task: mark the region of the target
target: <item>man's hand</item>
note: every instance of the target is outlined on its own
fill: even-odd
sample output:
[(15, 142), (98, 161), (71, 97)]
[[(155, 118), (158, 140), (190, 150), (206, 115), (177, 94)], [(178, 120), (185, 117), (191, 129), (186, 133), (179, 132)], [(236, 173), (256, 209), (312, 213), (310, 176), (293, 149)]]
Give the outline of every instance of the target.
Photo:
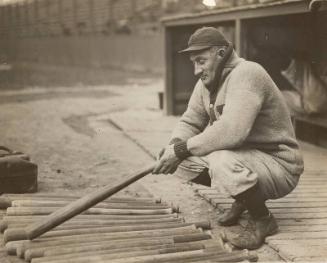
[(155, 169), (153, 170), (153, 174), (167, 174), (175, 172), (178, 166), (181, 162), (181, 161), (175, 154), (174, 149), (174, 145), (169, 145), (161, 151), (158, 157), (158, 158)]

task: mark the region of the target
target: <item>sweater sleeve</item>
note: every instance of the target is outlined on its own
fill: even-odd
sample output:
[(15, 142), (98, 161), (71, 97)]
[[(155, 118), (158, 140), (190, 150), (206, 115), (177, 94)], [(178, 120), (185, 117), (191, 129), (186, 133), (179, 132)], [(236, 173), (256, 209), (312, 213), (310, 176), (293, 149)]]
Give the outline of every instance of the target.
[(260, 111), (264, 98), (263, 86), (265, 81), (264, 78), (265, 72), (260, 66), (253, 63), (246, 63), (246, 66), (241, 66), (235, 69), (230, 78), (228, 84), (225, 101), (225, 105), (223, 113), (218, 121), (201, 133), (189, 139), (187, 143), (187, 148), (193, 154), (191, 155), (202, 156), (208, 154), (214, 151), (239, 147), (245, 140), (249, 134), (256, 118)]
[(172, 138), (179, 138), (183, 140), (186, 140), (200, 133), (204, 130), (208, 123), (209, 118), (204, 106), (203, 101), (201, 88), (202, 90), (202, 84), (200, 79), (196, 84), (190, 99), (188, 105), (187, 109), (181, 117), (172, 134)]

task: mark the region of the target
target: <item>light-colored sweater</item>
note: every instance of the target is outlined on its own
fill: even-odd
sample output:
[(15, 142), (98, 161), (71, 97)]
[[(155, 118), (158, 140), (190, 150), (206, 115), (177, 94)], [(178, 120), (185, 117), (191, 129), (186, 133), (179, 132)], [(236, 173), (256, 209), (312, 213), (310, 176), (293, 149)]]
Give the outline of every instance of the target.
[[(187, 108), (173, 132), (172, 137), (187, 140), (187, 148), (194, 156), (204, 156), (214, 151), (230, 149), (246, 148), (259, 150), (269, 154), (291, 174), (300, 175), (303, 171), (303, 161), (295, 135), (288, 109), (280, 91), (268, 74), (259, 64), (241, 59), (234, 52), (226, 64), (223, 71), (217, 97), (214, 108), (217, 119), (210, 127), (209, 122), (209, 108), (210, 100), (208, 91), (200, 79), (196, 84)], [(222, 115), (218, 112), (223, 108)]]

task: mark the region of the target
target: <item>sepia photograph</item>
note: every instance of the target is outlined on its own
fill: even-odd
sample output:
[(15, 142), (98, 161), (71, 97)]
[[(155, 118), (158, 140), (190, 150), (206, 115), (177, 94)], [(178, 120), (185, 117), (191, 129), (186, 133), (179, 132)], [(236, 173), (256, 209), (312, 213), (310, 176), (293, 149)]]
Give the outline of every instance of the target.
[(327, 0), (0, 0), (0, 263), (197, 263), (242, 262), (278, 263), (291, 262), (327, 262)]

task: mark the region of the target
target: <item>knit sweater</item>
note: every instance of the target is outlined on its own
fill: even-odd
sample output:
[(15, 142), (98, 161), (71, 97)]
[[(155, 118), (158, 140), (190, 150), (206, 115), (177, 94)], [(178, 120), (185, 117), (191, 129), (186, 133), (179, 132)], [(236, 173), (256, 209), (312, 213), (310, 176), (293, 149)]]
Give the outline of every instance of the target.
[(288, 109), (280, 91), (266, 71), (259, 64), (242, 59), (234, 52), (225, 65), (222, 74), (214, 109), (217, 120), (209, 126), (209, 108), (210, 100), (209, 93), (200, 79), (196, 84), (186, 110), (172, 133), (172, 138), (179, 138), (187, 141), (187, 147), (191, 154), (197, 156), (203, 156), (217, 150), (248, 149), (257, 149), (270, 155), (291, 174), (300, 175), (303, 171), (303, 161), (295, 135)]

